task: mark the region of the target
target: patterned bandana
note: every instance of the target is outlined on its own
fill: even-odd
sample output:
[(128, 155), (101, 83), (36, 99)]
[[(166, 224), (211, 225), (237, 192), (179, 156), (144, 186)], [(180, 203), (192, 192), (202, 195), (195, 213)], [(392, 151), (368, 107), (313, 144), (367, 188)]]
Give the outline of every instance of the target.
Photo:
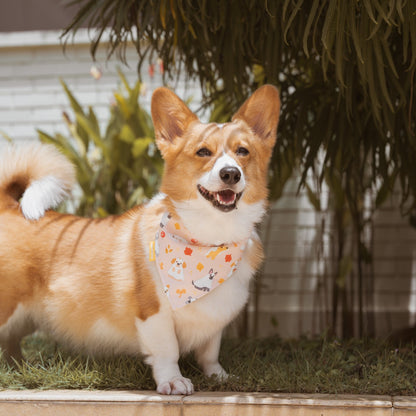
[(175, 310), (193, 302), (212, 291), (231, 277), (235, 270), (245, 248), (246, 242), (238, 244), (234, 243), (217, 246), (202, 246), (194, 239), (190, 238), (189, 234), (183, 225), (175, 221), (169, 213), (165, 213), (162, 217), (159, 230), (156, 234), (155, 241), (150, 242), (150, 254), (149, 261), (157, 261), (157, 268), (163, 284), (165, 293), (168, 297), (172, 307)]

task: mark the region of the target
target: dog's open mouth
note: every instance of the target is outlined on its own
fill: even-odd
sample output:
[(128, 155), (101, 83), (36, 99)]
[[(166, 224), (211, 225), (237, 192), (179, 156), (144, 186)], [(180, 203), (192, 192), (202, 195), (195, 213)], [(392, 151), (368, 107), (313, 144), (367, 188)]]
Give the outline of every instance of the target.
[(236, 193), (230, 189), (227, 189), (216, 192), (212, 192), (207, 190), (207, 189), (200, 185), (198, 185), (198, 190), (204, 198), (212, 203), (214, 207), (224, 212), (229, 212), (236, 208), (236, 204), (241, 197), (243, 192)]

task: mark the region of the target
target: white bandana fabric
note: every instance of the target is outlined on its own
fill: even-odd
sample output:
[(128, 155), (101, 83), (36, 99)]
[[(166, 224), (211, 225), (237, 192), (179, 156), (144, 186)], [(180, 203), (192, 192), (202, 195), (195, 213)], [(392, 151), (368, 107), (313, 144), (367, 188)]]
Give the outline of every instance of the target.
[(187, 231), (182, 224), (172, 218), (171, 214), (165, 213), (162, 218), (159, 230), (156, 234), (155, 241), (150, 243), (150, 260), (155, 261), (164, 287), (164, 292), (168, 297), (172, 307), (175, 310), (185, 306), (208, 294), (232, 276), (242, 256), (246, 243), (234, 243), (217, 246), (205, 246), (198, 244), (197, 240), (190, 238)]

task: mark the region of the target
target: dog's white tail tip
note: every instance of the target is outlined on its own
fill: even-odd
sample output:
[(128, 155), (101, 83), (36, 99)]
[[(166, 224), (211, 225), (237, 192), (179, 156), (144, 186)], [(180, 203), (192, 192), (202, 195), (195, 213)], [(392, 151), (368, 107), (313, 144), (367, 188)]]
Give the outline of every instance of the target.
[(53, 208), (55, 208), (63, 201), (67, 194), (67, 186), (59, 179), (53, 176), (46, 176), (38, 180), (33, 181), (23, 194), (20, 204), (22, 212), (25, 218), (29, 220), (38, 220), (44, 215), (46, 210)]

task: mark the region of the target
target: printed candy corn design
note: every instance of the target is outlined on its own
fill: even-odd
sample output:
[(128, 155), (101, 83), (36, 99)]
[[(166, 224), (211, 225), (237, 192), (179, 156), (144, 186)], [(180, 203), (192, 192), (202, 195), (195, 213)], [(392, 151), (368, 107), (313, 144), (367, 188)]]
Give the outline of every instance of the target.
[(174, 310), (192, 304), (202, 297), (210, 293), (231, 278), (237, 269), (237, 265), (242, 255), (246, 243), (238, 244), (234, 243), (215, 246), (205, 246), (198, 244), (197, 236), (192, 238), (182, 224), (169, 213), (165, 213), (161, 220), (159, 229), (155, 237), (155, 241), (150, 246), (150, 250), (154, 250), (149, 257), (151, 261), (155, 261), (162, 282), (162, 286)]

